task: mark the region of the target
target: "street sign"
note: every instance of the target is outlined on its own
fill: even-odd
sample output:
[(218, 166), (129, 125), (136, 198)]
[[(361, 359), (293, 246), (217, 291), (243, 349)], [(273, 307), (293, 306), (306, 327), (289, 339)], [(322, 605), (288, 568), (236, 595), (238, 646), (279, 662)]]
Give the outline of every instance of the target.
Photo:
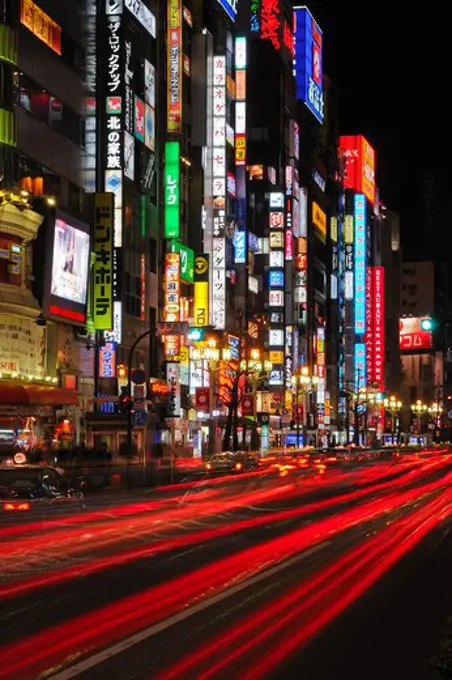
[(133, 414), (133, 421), (134, 425), (140, 426), (144, 426), (146, 424), (147, 418), (147, 411), (145, 410), (135, 410)]
[(140, 369), (135, 369), (132, 371), (131, 378), (132, 382), (136, 385), (140, 385), (145, 383), (146, 381), (146, 375), (144, 370)]

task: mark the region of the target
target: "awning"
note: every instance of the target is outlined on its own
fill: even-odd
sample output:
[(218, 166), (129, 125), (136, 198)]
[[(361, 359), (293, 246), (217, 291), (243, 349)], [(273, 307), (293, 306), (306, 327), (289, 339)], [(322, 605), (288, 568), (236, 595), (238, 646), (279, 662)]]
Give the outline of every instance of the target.
[(54, 406), (79, 405), (79, 396), (73, 391), (58, 387), (29, 383), (31, 384), (0, 380), (0, 404), (15, 405), (47, 405)]

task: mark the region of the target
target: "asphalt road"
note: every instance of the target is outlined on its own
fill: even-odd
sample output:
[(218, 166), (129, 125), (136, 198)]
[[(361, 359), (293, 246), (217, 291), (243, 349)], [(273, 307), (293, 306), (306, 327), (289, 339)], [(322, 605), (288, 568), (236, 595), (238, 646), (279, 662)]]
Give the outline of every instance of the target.
[(15, 680), (79, 678), (83, 680), (176, 679), (306, 678), (310, 680), (398, 679), (429, 680), (437, 677), (429, 661), (438, 648), (441, 626), (452, 611), (450, 514), (452, 510), (452, 459), (439, 457), (367, 464), (360, 467), (327, 469), (326, 473), (284, 468), (204, 480), (145, 493), (88, 499), (85, 508), (62, 517), (28, 518), (0, 527), (1, 597), (0, 677)]

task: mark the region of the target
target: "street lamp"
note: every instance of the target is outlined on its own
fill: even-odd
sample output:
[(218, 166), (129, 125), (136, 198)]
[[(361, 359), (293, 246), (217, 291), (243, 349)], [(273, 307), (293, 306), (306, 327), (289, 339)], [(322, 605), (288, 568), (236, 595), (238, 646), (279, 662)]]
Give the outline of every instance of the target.
[(436, 429), (441, 430), (441, 423), (443, 408), (438, 402), (434, 402), (431, 407), (428, 408), (428, 411), (432, 418), (433, 422), (435, 426), (435, 436), (436, 434)]
[[(385, 409), (391, 411), (391, 443), (394, 444), (395, 424), (395, 415), (398, 414), (398, 429), (400, 433), (400, 411), (402, 407), (402, 402), (392, 395), (389, 399), (384, 399), (384, 405)], [(399, 439), (399, 434), (397, 438)]]
[[(316, 375), (310, 375), (308, 367), (302, 367), (300, 373), (292, 375), (292, 383), (296, 389), (295, 394), (296, 416), (297, 448), (299, 446), (300, 428), (299, 396), (300, 388), (301, 386), (302, 393), (306, 396), (310, 390), (316, 387), (319, 382), (319, 377)], [(306, 437), (305, 426), (305, 410), (304, 408), (303, 419), (303, 441)]]
[(422, 434), (422, 415), (428, 411), (428, 406), (419, 399), (416, 403), (411, 405), (411, 409), (416, 416), (417, 414), (417, 422), (418, 426), (417, 431), (418, 434)]

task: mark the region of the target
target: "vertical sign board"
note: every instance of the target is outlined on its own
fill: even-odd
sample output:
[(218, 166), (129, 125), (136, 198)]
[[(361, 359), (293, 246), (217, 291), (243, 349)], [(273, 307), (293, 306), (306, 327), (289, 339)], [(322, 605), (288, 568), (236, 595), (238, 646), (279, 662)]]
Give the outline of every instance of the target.
[(168, 28), (167, 43), (168, 47), (167, 64), (167, 129), (169, 133), (182, 133), (182, 83), (183, 79), (182, 64), (182, 4), (181, 0), (168, 0)]
[(286, 384), (286, 368), (291, 368), (292, 364), (286, 367), (285, 353), (280, 349), (285, 346), (284, 313), (284, 289), (285, 285), (284, 256), (285, 239), (284, 235), (285, 219), (285, 193), (278, 191), (272, 191), (269, 195), (269, 264), (268, 281), (269, 295), (268, 302), (270, 310), (269, 337), (269, 351), (280, 350), (281, 364), (274, 364), (269, 377), (270, 389), (278, 391)]
[(168, 391), (167, 396), (167, 417), (180, 417), (181, 409), (181, 400), (180, 377), (180, 365), (176, 362), (168, 362), (166, 365), (166, 371)]
[(345, 162), (344, 188), (348, 189), (352, 189), (356, 192), (364, 194), (372, 205), (374, 205), (376, 196), (375, 171), (375, 151), (368, 142), (362, 135), (354, 136), (341, 136), (339, 146)]
[(384, 390), (385, 376), (385, 307), (384, 303), (385, 289), (384, 267), (373, 267), (373, 301), (374, 311), (373, 326), (374, 348), (374, 362), (373, 367), (374, 379), (379, 385), (379, 390)]
[(374, 370), (374, 331), (373, 327), (374, 309), (373, 281), (374, 275), (374, 267), (368, 267), (366, 275), (366, 334), (365, 338), (367, 374), (368, 383), (371, 384), (375, 382)]
[(324, 114), (323, 81), (323, 33), (307, 7), (294, 7), (294, 18), (295, 26), (294, 30), (295, 56), (293, 62), (293, 73), (295, 77), (297, 99), (302, 100), (319, 122), (323, 124)]
[(197, 327), (209, 326), (209, 255), (205, 254), (200, 254), (195, 257), (194, 277), (195, 281), (194, 286), (194, 312), (193, 325)]
[(102, 96), (100, 100), (99, 110), (102, 145), (102, 166), (104, 173), (104, 190), (114, 193), (115, 199), (115, 223), (114, 246), (120, 248), (122, 244), (122, 207), (123, 185), (124, 143), (124, 104), (125, 62), (125, 43), (123, 37), (123, 0), (100, 0), (101, 17), (99, 23), (99, 44), (103, 46), (99, 51), (99, 73), (106, 74), (100, 79)]
[(116, 378), (116, 342), (108, 342), (99, 349), (99, 369), (98, 378)]
[(355, 343), (355, 392), (358, 393), (360, 389), (366, 386), (366, 348), (364, 343)]
[(211, 302), (212, 324), (215, 328), (222, 330), (226, 328), (226, 249), (225, 230), (227, 177), (226, 158), (226, 57), (222, 55), (215, 55), (213, 70), (213, 195), (213, 227), (211, 281)]
[(172, 323), (176, 323), (180, 321), (180, 254), (166, 252), (165, 257), (164, 291), (163, 321)]
[(367, 257), (366, 236), (367, 225), (366, 224), (366, 197), (362, 194), (356, 194), (354, 198), (355, 224), (354, 255), (355, 303), (355, 333), (362, 336), (366, 331), (366, 261)]
[(95, 258), (93, 268), (93, 323), (95, 331), (111, 331), (113, 327), (113, 253), (114, 231), (114, 196), (110, 193), (96, 193), (94, 197), (94, 223), (93, 250)]
[(180, 235), (180, 143), (177, 141), (170, 141), (165, 143), (164, 176), (164, 235), (165, 239), (177, 239)]

